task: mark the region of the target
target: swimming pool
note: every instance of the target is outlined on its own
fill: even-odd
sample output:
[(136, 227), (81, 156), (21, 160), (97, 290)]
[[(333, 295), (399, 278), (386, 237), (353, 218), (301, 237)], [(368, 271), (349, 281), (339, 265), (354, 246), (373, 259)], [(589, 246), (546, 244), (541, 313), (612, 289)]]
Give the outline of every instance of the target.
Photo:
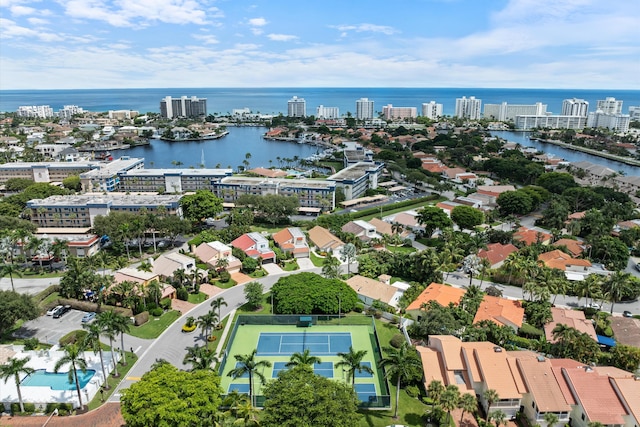
[[(21, 382), (21, 386), (42, 386), (49, 387), (53, 390), (75, 390), (75, 382), (69, 383), (68, 378), (68, 373), (59, 373), (47, 372), (43, 368), (24, 378)], [(80, 384), (80, 388), (84, 388), (94, 376), (96, 372), (95, 370), (87, 370), (84, 374), (81, 370), (77, 370), (78, 378)]]

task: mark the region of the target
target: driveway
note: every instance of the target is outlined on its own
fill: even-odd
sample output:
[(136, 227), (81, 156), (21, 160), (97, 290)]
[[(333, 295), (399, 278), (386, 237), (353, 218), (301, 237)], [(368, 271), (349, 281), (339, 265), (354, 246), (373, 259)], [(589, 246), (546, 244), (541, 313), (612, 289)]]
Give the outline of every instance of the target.
[(304, 271), (312, 269), (316, 268), (315, 267), (315, 266), (311, 260), (310, 258), (298, 258), (297, 261), (299, 268), (300, 266), (300, 271)]
[(275, 274), (279, 274), (283, 273), (283, 271), (281, 267), (274, 263), (266, 263), (262, 265), (262, 268), (270, 275)]

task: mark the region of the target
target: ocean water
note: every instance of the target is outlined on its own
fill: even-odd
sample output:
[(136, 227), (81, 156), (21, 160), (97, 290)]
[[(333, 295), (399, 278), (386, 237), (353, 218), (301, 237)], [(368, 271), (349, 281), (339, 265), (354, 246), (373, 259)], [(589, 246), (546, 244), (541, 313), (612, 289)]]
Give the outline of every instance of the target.
[(422, 104), (433, 100), (443, 104), (444, 115), (453, 115), (455, 108), (455, 99), (463, 96), (481, 99), (483, 105), (505, 102), (512, 104), (532, 104), (536, 102), (547, 104), (547, 111), (559, 114), (563, 100), (569, 98), (581, 98), (590, 102), (590, 111), (594, 111), (597, 100), (613, 97), (624, 101), (623, 112), (628, 112), (628, 106), (640, 106), (640, 90), (590, 90), (572, 89), (568, 90), (471, 88), (154, 88), (150, 89), (109, 89), (65, 90), (0, 90), (0, 111), (16, 111), (20, 105), (49, 105), (56, 111), (66, 105), (78, 105), (86, 110), (98, 112), (121, 109), (129, 109), (141, 112), (159, 112), (159, 102), (164, 97), (196, 96), (207, 99), (208, 113), (226, 114), (235, 109), (247, 107), (253, 111), (268, 114), (286, 113), (288, 100), (294, 96), (305, 99), (307, 104), (307, 115), (315, 115), (317, 106), (338, 107), (341, 114), (355, 113), (355, 100), (364, 97), (373, 100), (376, 111), (381, 111), (383, 106), (390, 104), (399, 107), (417, 107), (420, 114)]

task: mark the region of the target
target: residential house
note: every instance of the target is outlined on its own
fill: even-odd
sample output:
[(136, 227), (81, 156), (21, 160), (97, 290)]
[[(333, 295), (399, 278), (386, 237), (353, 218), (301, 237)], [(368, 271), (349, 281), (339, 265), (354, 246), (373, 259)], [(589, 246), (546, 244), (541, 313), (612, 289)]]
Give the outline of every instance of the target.
[(383, 220), (392, 224), (397, 223), (403, 226), (406, 230), (410, 230), (415, 233), (418, 233), (424, 231), (424, 227), (419, 224), (418, 219), (418, 213), (413, 210), (409, 210), (385, 217), (384, 216)]
[(176, 252), (169, 252), (159, 256), (159, 257), (154, 260), (150, 258), (153, 262), (153, 267), (152, 272), (164, 280), (166, 280), (174, 275), (174, 272), (178, 270), (183, 270), (187, 273), (193, 273), (196, 269), (196, 260), (190, 257)]
[(330, 252), (335, 254), (339, 254), (344, 244), (342, 241), (325, 228), (320, 226), (316, 226), (308, 231), (309, 241), (315, 246), (318, 251), (325, 252)]
[(597, 338), (593, 323), (591, 321), (586, 319), (583, 311), (577, 310), (564, 309), (556, 307), (551, 307), (552, 321), (551, 321), (544, 325), (545, 334), (547, 341), (552, 343), (556, 341), (553, 336), (553, 331), (557, 325), (563, 324), (569, 327), (572, 327), (580, 332), (588, 334), (593, 340), (597, 342)]
[(420, 320), (422, 313), (422, 306), (432, 301), (434, 301), (443, 306), (446, 307), (451, 303), (458, 304), (465, 293), (465, 290), (442, 284), (436, 283), (432, 283), (426, 287), (416, 299), (406, 308), (406, 312), (411, 315), (415, 320)]
[(148, 272), (131, 268), (123, 268), (118, 270), (114, 274), (114, 286), (125, 281), (133, 282), (139, 285), (143, 288), (149, 286), (152, 282), (156, 282), (160, 283), (161, 288), (161, 298), (175, 298), (176, 294), (176, 289), (172, 286), (167, 284), (163, 284), (160, 282), (160, 278), (158, 274), (152, 272)]
[(494, 200), (498, 198), (500, 194), (509, 191), (516, 191), (515, 187), (512, 185), (477, 185), (477, 192), (480, 194), (486, 195), (494, 198)]
[(290, 227), (273, 234), (273, 239), (276, 244), (283, 252), (292, 254), (296, 258), (309, 257), (309, 246), (306, 240), (306, 237), (299, 227)]
[(353, 234), (357, 237), (362, 241), (366, 242), (381, 237), (377, 232), (376, 227), (367, 222), (362, 220), (353, 220), (355, 221), (350, 221), (344, 225), (341, 229), (344, 232)]
[(540, 254), (538, 258), (547, 268), (558, 269), (564, 271), (568, 280), (584, 280), (585, 276), (591, 273), (592, 264), (589, 260), (583, 259), (577, 259), (566, 253), (557, 249), (552, 251)]
[(261, 258), (263, 262), (275, 262), (276, 258), (275, 253), (269, 246), (269, 241), (259, 233), (255, 232), (251, 232), (242, 235), (231, 242), (232, 246), (240, 249), (248, 256), (256, 259)]
[(550, 244), (552, 239), (552, 235), (545, 232), (532, 229), (525, 227), (521, 227), (514, 233), (513, 238), (515, 240), (521, 242), (528, 246), (536, 243), (540, 243), (544, 245)]
[[(231, 274), (239, 272), (241, 268), (241, 261), (232, 254), (232, 248), (218, 241), (214, 241), (212, 242), (203, 242), (198, 247), (192, 248), (192, 251), (198, 259), (213, 269), (217, 269), (225, 264), (224, 269)], [(227, 260), (225, 262), (220, 263), (220, 260)]]
[(404, 291), (391, 285), (386, 284), (379, 280), (373, 279), (358, 275), (355, 275), (347, 280), (346, 282), (357, 294), (359, 298), (365, 305), (372, 306), (375, 301), (379, 301), (397, 309), (398, 307), (398, 302)]
[(489, 262), (490, 268), (495, 269), (500, 267), (511, 253), (518, 251), (518, 248), (512, 244), (491, 243), (487, 245), (487, 249), (481, 249), (478, 253), (478, 257), (485, 259)]
[(565, 238), (563, 238), (553, 242), (553, 246), (559, 247), (563, 246), (567, 248), (567, 250), (571, 253), (574, 258), (581, 256), (583, 252), (585, 247), (583, 242), (576, 240)]
[(509, 326), (516, 332), (522, 325), (524, 318), (524, 309), (519, 301), (503, 298), (485, 295), (475, 315), (473, 322), (475, 324), (484, 320), (490, 320), (500, 326)]

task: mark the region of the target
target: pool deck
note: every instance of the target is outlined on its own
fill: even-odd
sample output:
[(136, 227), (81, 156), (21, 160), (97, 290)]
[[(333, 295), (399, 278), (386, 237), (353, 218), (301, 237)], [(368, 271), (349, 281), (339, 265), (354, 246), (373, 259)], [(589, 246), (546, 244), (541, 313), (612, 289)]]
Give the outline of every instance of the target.
[[(20, 387), (24, 402), (35, 403), (37, 408), (43, 408), (48, 403), (72, 403), (75, 407), (79, 407), (77, 393), (75, 387), (71, 390), (55, 390), (45, 386), (24, 386)], [(56, 345), (49, 350), (25, 351), (22, 346), (16, 346), (11, 349), (17, 352), (13, 357), (18, 359), (31, 358), (25, 365), (36, 370), (44, 369), (48, 372), (54, 372), (55, 363), (65, 355)], [(84, 352), (84, 356), (87, 366), (87, 370), (94, 370), (95, 374), (81, 392), (83, 404), (89, 403), (98, 392), (104, 380), (99, 355), (92, 352)], [(18, 401), (17, 386), (12, 378), (4, 382), (0, 381), (0, 411), (4, 403), (8, 410), (8, 404)], [(103, 352), (105, 371), (110, 374), (112, 365), (110, 352)], [(61, 372), (68, 372), (68, 365), (62, 367)]]

